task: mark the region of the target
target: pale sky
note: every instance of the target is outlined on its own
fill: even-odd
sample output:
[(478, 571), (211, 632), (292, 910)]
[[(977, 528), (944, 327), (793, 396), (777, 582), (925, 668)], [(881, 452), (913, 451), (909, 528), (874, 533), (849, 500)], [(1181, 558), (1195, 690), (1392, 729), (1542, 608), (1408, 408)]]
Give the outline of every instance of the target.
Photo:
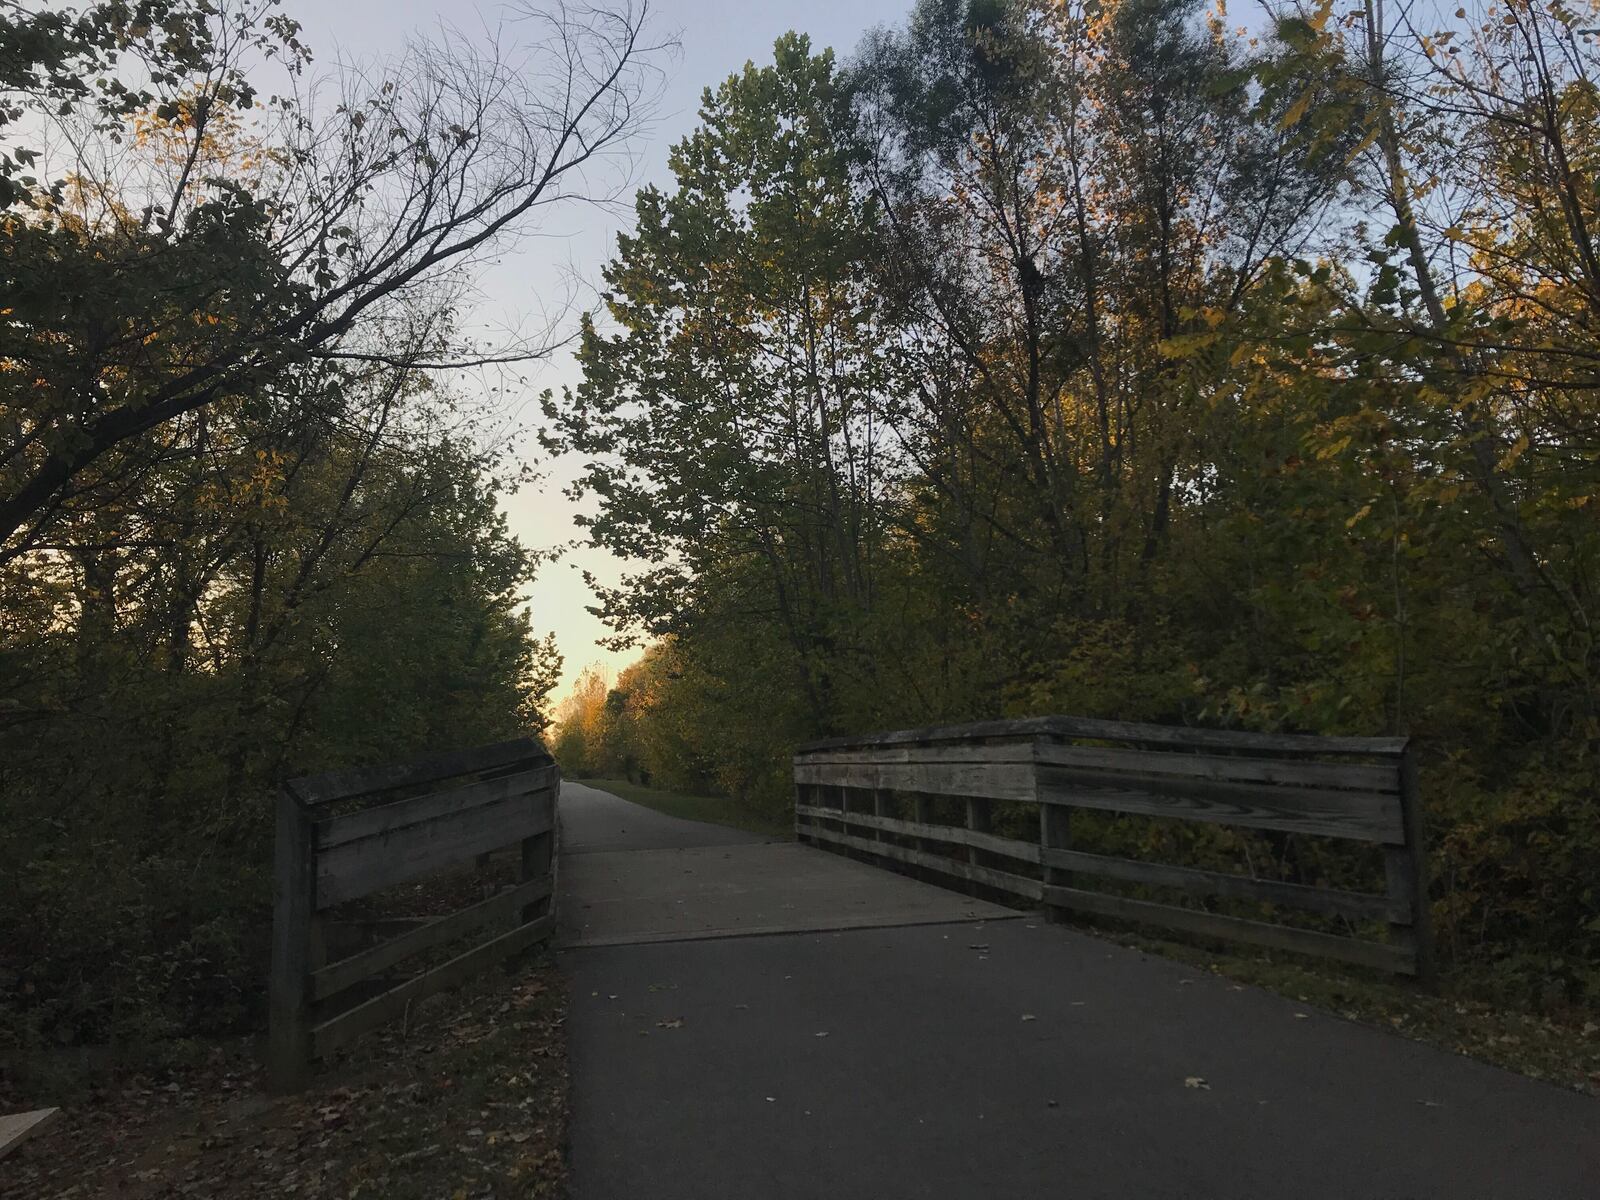
[[(651, 0), (650, 25), (658, 35), (679, 40), (679, 53), (664, 61), (666, 83), (651, 134), (636, 146), (635, 184), (670, 184), (667, 149), (694, 128), (702, 89), (716, 85), (748, 61), (769, 62), (774, 39), (791, 28), (809, 34), (815, 48), (832, 46), (842, 59), (851, 55), (864, 32), (878, 25), (902, 23), (914, 0)], [(501, 328), (517, 326), (581, 288), (581, 307), (590, 306), (603, 263), (614, 253), (616, 233), (632, 211), (627, 205), (613, 214), (595, 208), (571, 209), (539, 237), (507, 251), (482, 281), (481, 322)], [(436, 0), (343, 0), (334, 3), (285, 0), (284, 11), (303, 25), (303, 39), (324, 67), (340, 57), (368, 61), (397, 51), (412, 32), (437, 34), (441, 22), (471, 31), (493, 23), (502, 7), (490, 0), (474, 4)], [(562, 694), (587, 664), (602, 663), (613, 675), (639, 651), (612, 652), (595, 644), (607, 628), (585, 608), (595, 601), (582, 579), (583, 569), (614, 583), (621, 566), (605, 553), (582, 546), (544, 568), (530, 595), (536, 631), (553, 631), (565, 660)], [(546, 477), (540, 487), (511, 497), (505, 505), (512, 531), (531, 547), (546, 548), (568, 543), (582, 532), (572, 523), (576, 508), (561, 495), (561, 486), (575, 475), (576, 462), (537, 462)], [(524, 421), (537, 421), (536, 393), (575, 382), (579, 371), (566, 351), (530, 373)], [(537, 461), (538, 449), (528, 438), (522, 452)]]

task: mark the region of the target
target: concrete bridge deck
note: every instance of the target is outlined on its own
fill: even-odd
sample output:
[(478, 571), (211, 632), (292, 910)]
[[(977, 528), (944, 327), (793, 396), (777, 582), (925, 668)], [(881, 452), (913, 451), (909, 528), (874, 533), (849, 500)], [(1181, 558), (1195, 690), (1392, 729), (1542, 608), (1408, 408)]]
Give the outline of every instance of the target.
[(562, 877), (573, 1074), (572, 1185), (576, 1200), (892, 1200), (911, 1198), (1274, 1200), (1591, 1200), (1600, 1195), (1600, 1103), (1170, 962), (809, 848), (661, 816), (587, 787), (564, 784)]
[(562, 847), (559, 945), (592, 946), (924, 924), (979, 919), (1017, 919), (1014, 911), (799, 844), (666, 816), (581, 784), (565, 783), (561, 794)]

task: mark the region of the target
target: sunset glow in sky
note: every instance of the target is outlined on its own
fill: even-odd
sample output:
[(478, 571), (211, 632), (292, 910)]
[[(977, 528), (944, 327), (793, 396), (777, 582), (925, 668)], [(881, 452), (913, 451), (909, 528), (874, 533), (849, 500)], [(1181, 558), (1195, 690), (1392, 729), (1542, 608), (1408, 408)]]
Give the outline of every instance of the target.
[[(657, 40), (677, 40), (677, 53), (659, 58), (667, 76), (651, 132), (634, 147), (633, 186), (670, 184), (666, 153), (695, 126), (701, 93), (752, 61), (767, 62), (774, 39), (791, 28), (809, 33), (816, 48), (831, 46), (846, 59), (869, 28), (903, 21), (912, 0), (810, 0), (807, 4), (758, 0), (652, 0), (648, 24)], [(594, 304), (602, 265), (614, 250), (616, 234), (631, 218), (631, 203), (609, 211), (591, 206), (567, 208), (535, 237), (507, 249), (480, 282), (483, 296), (473, 324), (495, 328), (538, 328), (547, 312), (573, 301), (564, 325), (575, 328), (578, 313)], [(415, 33), (438, 39), (442, 24), (473, 37), (511, 10), (491, 3), (473, 5), (432, 0), (350, 0), (319, 4), (286, 0), (285, 11), (303, 25), (303, 37), (323, 69), (340, 59), (370, 62), (397, 51)], [(614, 674), (638, 652), (612, 652), (595, 644), (608, 630), (586, 609), (594, 600), (581, 575), (586, 569), (608, 582), (617, 580), (621, 566), (604, 552), (581, 547), (546, 567), (530, 592), (536, 631), (554, 631), (565, 660), (563, 691), (587, 664), (602, 663)], [(578, 510), (560, 492), (575, 475), (577, 464), (563, 461), (540, 462), (532, 436), (521, 447), (545, 476), (541, 485), (508, 498), (506, 508), (513, 531), (529, 546), (551, 549), (581, 535), (572, 519)], [(525, 423), (538, 420), (537, 393), (572, 384), (579, 376), (570, 352), (561, 350), (548, 362), (528, 369), (524, 394), (512, 401)]]

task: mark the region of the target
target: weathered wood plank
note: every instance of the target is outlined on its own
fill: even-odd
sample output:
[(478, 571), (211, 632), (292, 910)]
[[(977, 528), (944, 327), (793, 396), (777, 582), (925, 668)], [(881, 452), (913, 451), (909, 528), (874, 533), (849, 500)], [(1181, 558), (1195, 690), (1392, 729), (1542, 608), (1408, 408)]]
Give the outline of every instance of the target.
[(1158, 864), (1066, 849), (1045, 849), (1041, 859), (1046, 866), (1134, 883), (1179, 889), (1197, 895), (1211, 895), (1264, 902), (1355, 920), (1390, 920), (1406, 911), (1403, 905), (1387, 896), (1288, 883), (1181, 866)]
[(813, 825), (807, 831), (809, 836), (821, 841), (865, 851), (869, 854), (923, 867), (974, 882), (978, 882), (1030, 899), (1039, 899), (1041, 884), (1036, 880), (909, 847), (885, 843), (819, 826)]
[(475, 930), (517, 917), (525, 906), (552, 895), (552, 880), (546, 877), (522, 884), (475, 904), (415, 927), (368, 949), (335, 962), (313, 973), (311, 977), (311, 998), (320, 1001), (423, 952), (465, 936)]
[[(524, 922), (532, 921), (553, 911), (558, 871), (558, 857), (559, 823), (553, 819), (549, 831), (524, 839), (519, 846), (519, 879), (523, 885), (544, 881), (549, 889), (545, 894), (524, 906), (520, 915)], [(558, 775), (552, 790), (552, 817), (558, 809), (560, 786)]]
[[(892, 792), (882, 789), (876, 789), (872, 792), (873, 804), (872, 816), (880, 821), (898, 819), (890, 815), (894, 809)], [(878, 831), (875, 835), (875, 840), (883, 841), (885, 837), (882, 826), (878, 826)]]
[(315, 909), (316, 861), (310, 818), (298, 799), (285, 785), (277, 797), (274, 866), (274, 909), (269, 996), (269, 1035), (267, 1061), (269, 1087), (281, 1092), (299, 1089), (306, 1076), (309, 1045), (307, 983), (312, 960), (312, 926)]
[(812, 764), (797, 759), (794, 768), (795, 782), (865, 789), (882, 788), (954, 796), (1030, 801), (1035, 798), (1034, 767), (1029, 763), (990, 765), (982, 763), (927, 764), (923, 763), (884, 764)]
[(554, 793), (550, 789), (513, 796), (333, 847), (319, 854), (316, 866), (316, 908), (323, 909), (427, 874), (551, 829), (554, 823)]
[(43, 1132), (59, 1119), (61, 1110), (54, 1106), (22, 1113), (10, 1114), (0, 1114), (0, 1158), (4, 1158), (28, 1139)]
[[(974, 829), (860, 813), (850, 813), (845, 818), (846, 822), (879, 831), (975, 848), (1033, 863), (1039, 862), (1039, 846)], [(837, 810), (797, 805), (797, 815), (837, 821), (841, 815)]]
[(796, 755), (796, 761), (812, 765), (824, 764), (865, 765), (921, 763), (933, 764), (950, 763), (1026, 763), (1035, 761), (1037, 752), (1035, 741), (999, 744), (965, 743), (949, 743), (925, 746), (910, 745), (803, 752)]
[(1115, 748), (1071, 745), (1042, 741), (994, 745), (968, 744), (917, 745), (821, 751), (797, 755), (796, 762), (807, 766), (842, 765), (1025, 763), (1034, 761), (1077, 768), (1165, 775), (1213, 781), (1229, 781), (1394, 794), (1399, 793), (1399, 761), (1376, 764), (1353, 762), (1323, 762), (1302, 758), (1275, 759), (1237, 755), (1202, 754), (1178, 749)]
[(553, 786), (558, 777), (558, 769), (551, 765), (509, 774), (366, 809), (316, 822), (316, 844), (322, 850), (425, 821), (496, 800)]
[(433, 756), (405, 764), (365, 768), (342, 769), (290, 780), (288, 785), (304, 804), (312, 806), (404, 787), (419, 786), (450, 778), (506, 768), (522, 763), (532, 766), (549, 764), (552, 760), (542, 744), (536, 738), (522, 738), (488, 746)]
[(1122, 722), (1057, 716), (891, 731), (818, 740), (801, 746), (797, 752), (803, 756), (823, 751), (914, 743), (967, 742), (977, 739), (1021, 739), (1039, 736), (1157, 746), (1294, 755), (1322, 755), (1384, 758), (1398, 756), (1408, 743), (1406, 738), (1364, 738), (1244, 732)]
[[(930, 827), (936, 824), (933, 820), (935, 810), (933, 797), (924, 793), (916, 793), (913, 797), (913, 818), (916, 824)], [(938, 852), (941, 842), (926, 837), (917, 839), (917, 848), (925, 853), (934, 854)]]
[(315, 1056), (325, 1058), (363, 1033), (404, 1013), (410, 1005), (428, 996), (458, 985), (495, 961), (528, 947), (552, 931), (556, 919), (553, 914), (507, 932), (314, 1027), (311, 1031), (311, 1048)]
[(1143, 775), (1109, 776), (1086, 769), (1040, 765), (1038, 799), (1042, 802), (1108, 811), (1328, 836), (1393, 845), (1404, 841), (1398, 797), (1373, 793), (1343, 792), (1249, 784), (1231, 784)]
[(1424, 818), (1418, 784), (1417, 764), (1414, 748), (1408, 747), (1401, 760), (1401, 796), (1402, 818), (1406, 844), (1403, 850), (1386, 850), (1386, 875), (1391, 894), (1403, 899), (1409, 910), (1403, 930), (1398, 924), (1391, 929), (1391, 935), (1397, 937), (1409, 936), (1414, 947), (1418, 976), (1423, 984), (1431, 988), (1437, 983), (1434, 959), (1431, 906), (1428, 883)]
[(1336, 959), (1391, 972), (1414, 975), (1416, 967), (1412, 955), (1402, 947), (1393, 946), (1107, 894), (1057, 886), (1047, 886), (1042, 889), (1045, 904), (1106, 917), (1165, 927), (1201, 936), (1248, 943), (1312, 956)]
[[(1071, 844), (1071, 826), (1072, 810), (1066, 806), (1042, 803), (1039, 807), (1039, 852), (1042, 880), (1046, 885), (1071, 886), (1076, 882), (1071, 872), (1052, 865), (1052, 861), (1063, 861), (1057, 856), (1067, 853)], [(1047, 920), (1053, 923), (1063, 920), (1061, 910), (1047, 906), (1045, 910)]]
[(1300, 758), (1282, 759), (1194, 753), (1182, 750), (1091, 747), (1046, 743), (1036, 747), (1037, 762), (1085, 770), (1162, 775), (1217, 782), (1235, 782), (1320, 789), (1338, 789), (1372, 793), (1398, 794), (1400, 786), (1398, 761), (1390, 763), (1321, 762)]

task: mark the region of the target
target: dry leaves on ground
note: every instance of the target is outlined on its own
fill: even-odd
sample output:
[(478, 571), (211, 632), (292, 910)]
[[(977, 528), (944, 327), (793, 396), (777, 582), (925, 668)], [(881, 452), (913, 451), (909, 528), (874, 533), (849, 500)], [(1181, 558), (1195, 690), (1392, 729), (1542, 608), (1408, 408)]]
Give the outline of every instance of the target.
[(137, 1200), (173, 1197), (238, 1198), (293, 1195), (304, 1200), (400, 1200), (458, 1196), (475, 1200), (557, 1196), (562, 1188), (567, 1084), (563, 1030), (565, 998), (552, 964), (547, 960), (487, 974), (462, 991), (436, 998), (410, 1020), (369, 1036), (344, 1060), (320, 1071), (306, 1092), (290, 1099), (263, 1095), (259, 1074), (243, 1047), (216, 1054), (206, 1068), (178, 1080), (131, 1080), (72, 1107), (57, 1129), (22, 1148), (0, 1176), (0, 1196), (44, 1200), (114, 1196)]

